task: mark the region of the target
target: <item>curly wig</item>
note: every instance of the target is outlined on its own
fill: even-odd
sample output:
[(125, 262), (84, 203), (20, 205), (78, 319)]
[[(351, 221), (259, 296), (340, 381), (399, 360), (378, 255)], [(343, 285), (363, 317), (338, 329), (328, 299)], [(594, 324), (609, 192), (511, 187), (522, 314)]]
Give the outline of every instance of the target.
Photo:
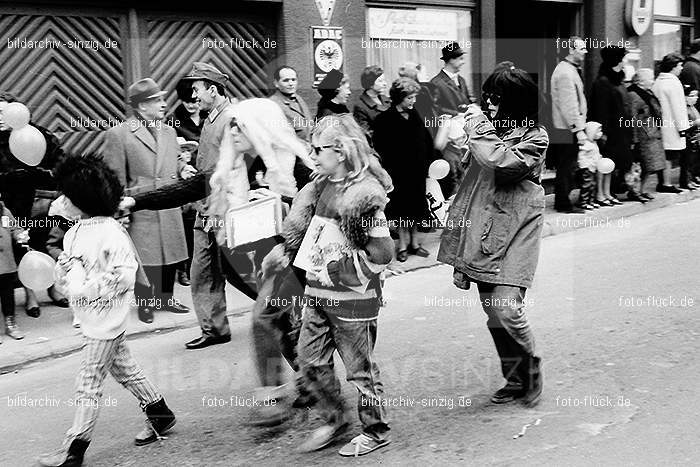
[(79, 209), (89, 217), (102, 216), (112, 216), (117, 212), (119, 203), (125, 189), (120, 182), (117, 175), (104, 161), (102, 157), (90, 154), (83, 156), (71, 156), (66, 158), (56, 169), (55, 175), (60, 191)]

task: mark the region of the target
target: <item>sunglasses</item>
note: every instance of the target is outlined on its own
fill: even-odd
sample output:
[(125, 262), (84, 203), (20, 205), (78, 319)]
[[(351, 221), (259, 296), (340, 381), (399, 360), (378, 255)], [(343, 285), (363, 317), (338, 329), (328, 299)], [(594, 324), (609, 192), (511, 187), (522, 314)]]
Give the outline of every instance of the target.
[(335, 145), (327, 145), (323, 146), (312, 146), (313, 149), (316, 155), (318, 155), (325, 149), (335, 148)]
[(483, 93), (482, 96), (482, 102), (485, 103), (489, 100), (492, 105), (498, 106), (496, 105), (500, 105), (501, 101), (501, 96), (497, 94), (493, 93)]
[(235, 117), (233, 117), (230, 122), (230, 124), (229, 124), (231, 129), (235, 129), (238, 132), (242, 131)]

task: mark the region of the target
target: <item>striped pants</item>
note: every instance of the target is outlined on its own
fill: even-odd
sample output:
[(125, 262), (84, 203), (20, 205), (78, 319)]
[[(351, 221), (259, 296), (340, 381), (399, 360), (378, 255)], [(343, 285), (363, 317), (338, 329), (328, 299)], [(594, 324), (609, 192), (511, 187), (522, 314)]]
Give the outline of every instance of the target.
[(127, 346), (124, 333), (111, 340), (101, 340), (85, 337), (85, 345), (83, 349), (83, 358), (80, 371), (76, 381), (76, 391), (75, 404), (77, 408), (72, 427), (67, 431), (65, 443), (67, 447), (75, 439), (90, 441), (99, 411), (105, 378), (108, 372), (123, 386), (131, 392), (139, 401), (142, 409), (151, 403), (159, 401), (162, 397), (155, 387), (145, 376), (142, 369), (132, 356)]

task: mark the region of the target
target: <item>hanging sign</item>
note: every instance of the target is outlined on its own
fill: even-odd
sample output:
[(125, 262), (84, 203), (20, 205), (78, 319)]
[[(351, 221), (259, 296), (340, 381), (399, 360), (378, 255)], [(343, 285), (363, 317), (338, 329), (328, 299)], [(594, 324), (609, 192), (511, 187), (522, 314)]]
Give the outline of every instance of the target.
[(652, 22), (653, 12), (653, 0), (627, 0), (625, 7), (625, 22), (630, 31), (639, 36), (643, 35), (647, 30)]
[(314, 68), (313, 72), (314, 78), (313, 86), (315, 89), (331, 69), (337, 69), (342, 72), (344, 56), (343, 49), (343, 29), (340, 27), (330, 27), (312, 26), (310, 29)]

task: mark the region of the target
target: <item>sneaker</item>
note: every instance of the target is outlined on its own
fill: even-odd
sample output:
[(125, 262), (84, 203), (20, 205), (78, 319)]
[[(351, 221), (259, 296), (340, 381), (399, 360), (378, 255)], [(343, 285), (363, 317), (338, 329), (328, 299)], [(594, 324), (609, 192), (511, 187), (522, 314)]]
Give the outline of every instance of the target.
[(20, 340), (26, 336), (21, 332), (16, 324), (15, 316), (7, 316), (5, 318), (6, 334), (16, 340)]
[(377, 440), (368, 436), (363, 433), (354, 438), (339, 450), (339, 455), (346, 457), (358, 457), (369, 453), (387, 445), (390, 443), (390, 439)]
[(503, 404), (511, 402), (524, 396), (525, 395), (525, 391), (522, 384), (518, 381), (508, 381), (505, 386), (494, 393), (490, 400), (496, 404)]
[(307, 440), (299, 446), (298, 451), (301, 452), (313, 452), (325, 448), (346, 432), (348, 428), (348, 423), (344, 421), (336, 425), (324, 425), (314, 430)]

